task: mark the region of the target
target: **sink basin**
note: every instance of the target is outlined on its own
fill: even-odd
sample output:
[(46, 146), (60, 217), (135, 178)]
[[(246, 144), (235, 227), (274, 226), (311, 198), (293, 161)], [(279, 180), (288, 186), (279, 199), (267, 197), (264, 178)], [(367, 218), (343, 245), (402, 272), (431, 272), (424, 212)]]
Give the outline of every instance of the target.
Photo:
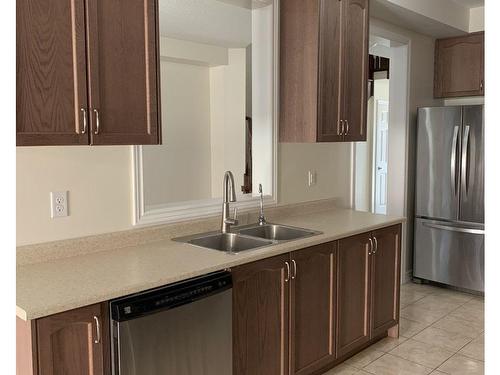
[(288, 226), (275, 224), (265, 224), (261, 226), (255, 226), (239, 230), (238, 233), (249, 236), (276, 241), (287, 241), (309, 237), (321, 233), (316, 231)]
[(190, 244), (207, 248), (220, 251), (224, 251), (230, 253), (237, 253), (243, 251), (256, 249), (264, 246), (273, 245), (272, 241), (259, 238), (254, 238), (239, 234), (233, 233), (217, 233), (187, 240), (186, 242)]

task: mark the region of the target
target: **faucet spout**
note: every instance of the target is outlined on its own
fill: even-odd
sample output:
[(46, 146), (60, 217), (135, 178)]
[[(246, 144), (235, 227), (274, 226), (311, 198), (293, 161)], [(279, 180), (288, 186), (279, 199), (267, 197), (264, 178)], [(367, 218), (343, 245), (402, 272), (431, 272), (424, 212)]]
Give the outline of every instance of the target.
[(223, 185), (223, 196), (222, 215), (221, 232), (225, 233), (229, 232), (231, 225), (237, 225), (238, 222), (237, 217), (237, 212), (235, 208), (234, 218), (230, 218), (229, 211), (229, 202), (236, 202), (236, 197), (234, 185), (234, 179), (233, 175), (231, 171), (226, 171), (224, 176)]
[(224, 176), (223, 189), (223, 199), (224, 203), (231, 202), (236, 202), (236, 199), (234, 183), (234, 177), (231, 171), (226, 171)]

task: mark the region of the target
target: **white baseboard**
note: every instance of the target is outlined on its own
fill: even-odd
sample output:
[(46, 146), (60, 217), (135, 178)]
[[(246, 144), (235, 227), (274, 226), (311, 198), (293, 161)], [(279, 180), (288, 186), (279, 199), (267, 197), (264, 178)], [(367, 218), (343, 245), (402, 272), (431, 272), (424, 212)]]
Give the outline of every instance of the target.
[(412, 270), (408, 270), (403, 274), (401, 282), (403, 284), (410, 282), (412, 279)]

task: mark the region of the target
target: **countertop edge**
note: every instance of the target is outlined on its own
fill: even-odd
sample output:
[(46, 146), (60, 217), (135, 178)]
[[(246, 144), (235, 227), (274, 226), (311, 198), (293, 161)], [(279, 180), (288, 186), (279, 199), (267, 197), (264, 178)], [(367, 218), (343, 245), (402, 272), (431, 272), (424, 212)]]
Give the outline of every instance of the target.
[(294, 241), (284, 242), (267, 247), (265, 253), (256, 253), (253, 257), (241, 259), (237, 258), (231, 261), (221, 263), (216, 266), (200, 268), (192, 272), (188, 272), (154, 281), (148, 284), (144, 283), (128, 290), (121, 290), (120, 293), (108, 293), (94, 296), (95, 298), (66, 303), (63, 309), (52, 308), (42, 309), (26, 309), (16, 304), (16, 316), (25, 321), (37, 319), (78, 308), (102, 302), (166, 285), (223, 269), (242, 265), (305, 248), (337, 240), (355, 235), (390, 226), (404, 223), (408, 220), (403, 217), (391, 217), (386, 221), (371, 225), (367, 225), (355, 230), (340, 233), (333, 235), (322, 234)]

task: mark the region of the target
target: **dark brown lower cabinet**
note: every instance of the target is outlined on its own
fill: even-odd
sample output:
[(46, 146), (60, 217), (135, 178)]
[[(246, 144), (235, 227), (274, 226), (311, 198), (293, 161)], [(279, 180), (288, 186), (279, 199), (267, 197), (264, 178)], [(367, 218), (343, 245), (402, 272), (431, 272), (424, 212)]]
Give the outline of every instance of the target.
[(401, 226), (397, 225), (377, 230), (372, 233), (375, 249), (371, 256), (372, 267), (371, 272), (371, 336), (375, 337), (383, 333), (392, 327), (398, 324), (399, 308), (400, 268), (400, 236)]
[(369, 243), (370, 233), (365, 233), (343, 239), (338, 241), (337, 294), (337, 329), (336, 333), (337, 345), (337, 357), (340, 357), (352, 351), (366, 343), (370, 340), (370, 247)]
[(339, 241), (337, 277), (338, 277), (337, 296), (337, 357), (351, 353), (371, 340), (381, 336), (387, 331), (399, 323), (400, 252), (401, 225), (393, 226), (343, 239)]
[(232, 270), (233, 280), (233, 374), (258, 375), (262, 374), (271, 375), (288, 374), (288, 333), (289, 311), (289, 255), (287, 254), (236, 267)]
[(291, 253), (291, 304), (290, 313), (291, 317), (290, 332), (291, 365), (290, 374), (308, 374), (324, 367), (335, 360), (334, 326), (335, 316), (335, 292), (336, 282), (335, 278), (336, 262), (336, 242), (331, 242)]
[[(22, 346), (18, 346), (17, 375), (55, 375), (59, 374), (84, 375), (110, 375), (110, 354), (109, 325), (107, 307), (107, 303), (88, 306), (38, 319), (30, 322), (17, 321), (17, 338), (22, 337)], [(32, 363), (25, 363), (31, 360)]]
[(233, 268), (233, 374), (309, 374), (326, 366), (335, 360), (335, 343), (334, 339), (336, 243), (332, 242), (297, 251), (284, 255)]
[[(401, 224), (315, 246), (232, 268), (233, 286), (233, 375), (298, 375), (319, 374), (384, 336), (387, 331), (396, 332), (399, 320), (400, 248)], [(110, 348), (108, 303), (101, 303), (27, 322), (17, 319), (17, 375), (110, 375)]]

